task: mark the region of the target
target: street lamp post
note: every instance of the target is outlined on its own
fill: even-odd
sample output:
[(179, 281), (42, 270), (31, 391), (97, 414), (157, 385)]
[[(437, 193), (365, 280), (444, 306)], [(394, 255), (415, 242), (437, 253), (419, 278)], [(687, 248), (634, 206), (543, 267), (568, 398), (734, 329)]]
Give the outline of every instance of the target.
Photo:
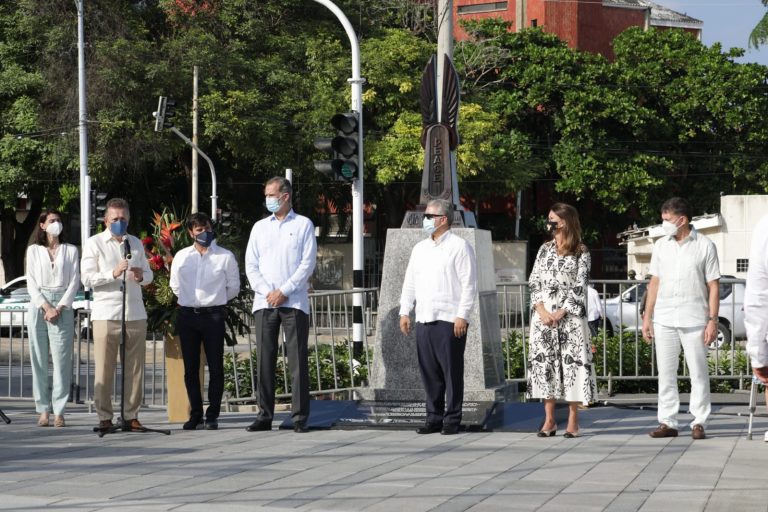
[[(353, 289), (361, 290), (364, 286), (363, 208), (363, 194), (364, 184), (362, 86), (365, 81), (360, 75), (360, 53), (358, 40), (352, 24), (338, 6), (329, 0), (313, 0), (329, 9), (340, 21), (350, 41), (352, 57), (352, 76), (348, 81), (351, 86), (351, 111), (358, 113), (358, 176), (352, 183), (352, 193), (353, 267)], [(363, 316), (362, 311), (363, 293), (353, 293), (353, 347), (357, 353), (363, 350)]]
[(170, 127), (170, 131), (174, 133), (197, 152), (201, 156), (205, 159), (209, 166), (211, 175), (212, 184), (211, 207), (211, 218), (215, 223), (218, 219), (217, 210), (217, 181), (215, 169), (212, 161), (192, 140), (187, 137), (175, 127)]

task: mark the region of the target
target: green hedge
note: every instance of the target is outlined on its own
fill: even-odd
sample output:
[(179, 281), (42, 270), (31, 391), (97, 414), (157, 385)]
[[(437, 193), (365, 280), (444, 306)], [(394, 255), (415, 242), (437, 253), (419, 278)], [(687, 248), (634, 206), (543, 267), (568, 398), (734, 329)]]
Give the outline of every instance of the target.
[[(636, 341), (634, 335), (624, 335), (623, 340), (623, 350), (620, 351), (620, 338), (616, 335), (606, 337), (604, 348), (602, 330), (592, 341), (594, 349), (594, 363), (599, 386), (607, 386), (605, 381), (599, 381), (602, 375), (620, 376), (619, 362), (621, 359), (624, 376), (635, 375), (635, 365), (637, 360), (637, 375), (644, 376), (651, 375), (652, 365), (652, 346), (640, 338)], [(506, 378), (511, 379), (523, 378), (525, 374), (525, 363), (521, 333), (512, 331), (502, 343)], [(647, 380), (613, 380), (612, 385), (612, 393), (657, 393), (657, 382), (654, 378)], [(708, 362), (710, 375), (731, 375), (731, 352), (729, 348), (724, 348), (719, 351), (710, 350)], [(736, 347), (734, 351), (734, 375), (749, 375), (748, 358), (742, 347)], [(739, 388), (738, 378), (724, 380), (711, 379), (711, 392), (726, 393)], [(690, 381), (682, 378), (678, 383), (680, 392), (690, 392)], [(683, 369), (684, 355), (681, 349), (679, 368)], [(526, 389), (524, 383), (520, 389)]]
[[(351, 342), (345, 340), (334, 345), (328, 344), (321, 344), (309, 347), (309, 360), (310, 390), (342, 388), (366, 385), (368, 376), (367, 355), (365, 350), (355, 361), (360, 364), (355, 369), (354, 380), (353, 384), (350, 366), (350, 352)], [(253, 375), (251, 371), (251, 361), (253, 361), (253, 372), (257, 372), (257, 353), (255, 349), (250, 353), (250, 359), (243, 353), (237, 360), (237, 380), (240, 397), (253, 396)], [(230, 396), (235, 397), (236, 393), (234, 363), (235, 358), (229, 351), (224, 358), (225, 390)], [(285, 387), (286, 379), (290, 387), (290, 371), (282, 357), (279, 356), (276, 367), (276, 394), (282, 394), (291, 392)], [(335, 358), (336, 379), (334, 381), (334, 354)], [(318, 367), (320, 384), (318, 387)]]

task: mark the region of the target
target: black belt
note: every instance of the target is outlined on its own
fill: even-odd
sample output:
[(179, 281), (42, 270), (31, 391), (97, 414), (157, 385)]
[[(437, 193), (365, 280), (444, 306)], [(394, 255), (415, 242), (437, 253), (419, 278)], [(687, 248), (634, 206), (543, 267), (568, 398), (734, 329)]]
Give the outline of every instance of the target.
[(217, 313), (222, 311), (224, 306), (197, 307), (189, 307), (181, 306), (180, 309), (185, 312), (197, 314), (210, 314)]

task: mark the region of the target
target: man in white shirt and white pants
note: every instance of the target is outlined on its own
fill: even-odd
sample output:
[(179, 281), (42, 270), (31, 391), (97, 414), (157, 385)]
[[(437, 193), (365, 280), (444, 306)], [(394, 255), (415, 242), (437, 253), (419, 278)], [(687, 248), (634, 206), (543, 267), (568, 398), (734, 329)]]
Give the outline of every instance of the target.
[[(747, 338), (746, 350), (751, 360), (754, 375), (764, 384), (768, 384), (768, 215), (765, 215), (753, 229), (751, 247), (744, 302), (745, 323)], [(764, 438), (768, 443), (768, 431)]]
[(121, 290), (124, 272), (126, 289), (125, 314), (126, 325), (125, 356), (125, 389), (120, 390), (124, 397), (125, 417), (121, 419), (130, 430), (144, 429), (137, 419), (139, 409), (143, 399), (143, 381), (146, 349), (147, 317), (143, 302), (141, 287), (150, 284), (154, 277), (147, 261), (141, 240), (126, 233), (130, 215), (128, 202), (119, 198), (112, 198), (107, 203), (104, 221), (106, 230), (89, 238), (84, 245), (81, 263), (81, 277), (83, 284), (93, 290), (91, 317), (93, 328), (95, 364), (94, 405), (99, 418), (99, 429), (103, 431), (112, 427), (113, 410), (112, 399), (116, 362), (121, 341), (122, 301), (123, 294)]
[(679, 397), (677, 383), (680, 349), (682, 344), (691, 380), (691, 391), (689, 409), (694, 418), (691, 424), (693, 440), (705, 439), (704, 427), (711, 411), (708, 362), (707, 362), (708, 345), (716, 339), (719, 307), (719, 263), (715, 245), (690, 225), (691, 209), (687, 201), (681, 198), (671, 198), (661, 206), (662, 227), (666, 234), (655, 242), (650, 265), (650, 278), (643, 321), (643, 336), (646, 341), (655, 343), (658, 372), (658, 427), (648, 434), (653, 438), (676, 437), (678, 432)]
[(209, 369), (208, 395), (209, 405), (205, 413), (204, 429), (209, 430), (218, 430), (218, 420), (224, 388), (224, 370), (223, 365), (226, 311), (226, 303), (238, 296), (240, 289), (240, 278), (237, 262), (232, 252), (219, 246), (214, 240), (215, 236), (210, 218), (205, 213), (197, 212), (186, 218), (185, 227), (195, 243), (177, 252), (172, 263), (170, 278), (170, 287), (178, 299), (179, 310), (176, 323), (184, 364), (184, 379), (190, 406), (190, 418), (182, 427), (186, 430), (195, 430), (203, 425), (203, 404), (200, 379), (200, 347), (204, 349)]
[(420, 434), (440, 432), (444, 435), (457, 434), (461, 422), (464, 384), (464, 354), (469, 320), (476, 294), (476, 263), (474, 251), (467, 241), (449, 231), (454, 216), (452, 204), (445, 200), (432, 200), (427, 204), (422, 227), (429, 236), (414, 247), (407, 267), (400, 300), (400, 328), (404, 335), (409, 335), (411, 326), (410, 314), (416, 302), (416, 337), (419, 366), (426, 394), (426, 423), (416, 431)]

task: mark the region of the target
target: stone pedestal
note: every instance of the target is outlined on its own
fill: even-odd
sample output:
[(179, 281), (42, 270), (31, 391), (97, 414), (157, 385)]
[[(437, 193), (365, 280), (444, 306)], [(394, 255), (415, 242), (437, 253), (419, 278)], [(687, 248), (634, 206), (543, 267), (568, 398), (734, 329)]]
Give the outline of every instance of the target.
[[(364, 399), (383, 402), (417, 402), (423, 405), (425, 397), (417, 360), (415, 329), (406, 338), (399, 329), (399, 302), (404, 276), (413, 247), (426, 236), (421, 229), (389, 229), (387, 235), (382, 281), (379, 297), (379, 305), (372, 372), (369, 387), (360, 391)], [(466, 228), (452, 230), (452, 232), (468, 241), (475, 251), (477, 262), (477, 296), (470, 316), (465, 354), (464, 395), (465, 406), (471, 410), (482, 404), (488, 404), (482, 410), (489, 410), (494, 403), (515, 399), (516, 387), (505, 385), (491, 235), (490, 231)], [(483, 412), (479, 409), (473, 417), (465, 417), (465, 423), (483, 422)]]

